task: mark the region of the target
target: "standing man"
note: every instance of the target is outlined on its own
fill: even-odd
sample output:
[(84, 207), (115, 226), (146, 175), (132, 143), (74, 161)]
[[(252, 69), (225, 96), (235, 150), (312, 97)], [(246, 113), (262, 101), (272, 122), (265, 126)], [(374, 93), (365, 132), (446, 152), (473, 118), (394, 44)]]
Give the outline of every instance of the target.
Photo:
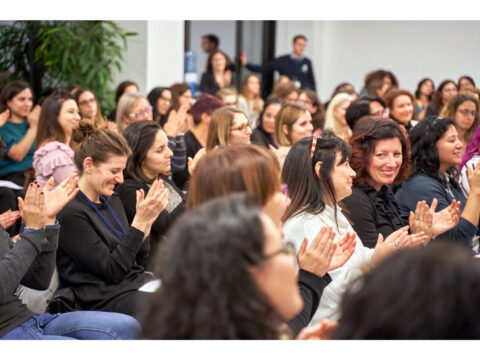
[(213, 51), (217, 50), (219, 43), (219, 38), (215, 35), (211, 34), (207, 34), (202, 36), (202, 41), (201, 45), (202, 49), (206, 54), (210, 55)]
[(303, 35), (298, 35), (293, 38), (293, 52), (290, 54), (278, 57), (262, 65), (248, 64), (246, 54), (242, 51), (240, 58), (241, 64), (251, 71), (266, 74), (270, 73), (276, 70), (282, 75), (286, 75), (293, 81), (303, 89), (308, 88), (316, 91), (314, 75), (311, 61), (303, 55), (306, 46), (307, 38)]

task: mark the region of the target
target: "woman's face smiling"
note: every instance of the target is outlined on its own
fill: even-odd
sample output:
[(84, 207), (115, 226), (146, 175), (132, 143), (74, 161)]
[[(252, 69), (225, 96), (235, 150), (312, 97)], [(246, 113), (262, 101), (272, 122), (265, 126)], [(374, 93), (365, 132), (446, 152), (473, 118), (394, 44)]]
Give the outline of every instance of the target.
[(375, 149), (369, 160), (367, 168), (367, 172), (369, 176), (369, 182), (378, 192), (382, 186), (392, 184), (399, 172), (402, 164), (402, 146), (401, 141), (397, 138), (392, 138), (390, 139), (386, 139), (378, 140), (376, 144)]
[[(336, 155), (335, 165), (330, 174), (332, 184), (334, 188), (336, 200), (338, 202), (351, 195), (352, 191), (353, 180), (356, 175), (355, 171), (350, 167), (349, 159), (340, 164), (342, 158), (342, 154), (338, 151)], [(330, 200), (326, 199), (325, 203), (331, 203), (328, 205), (333, 205)]]

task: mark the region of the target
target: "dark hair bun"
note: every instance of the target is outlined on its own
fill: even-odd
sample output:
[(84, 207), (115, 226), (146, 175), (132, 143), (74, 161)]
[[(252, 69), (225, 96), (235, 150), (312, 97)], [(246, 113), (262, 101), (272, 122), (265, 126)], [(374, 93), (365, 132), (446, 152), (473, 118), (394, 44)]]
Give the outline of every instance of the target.
[(78, 129), (75, 129), (72, 135), (72, 139), (77, 143), (80, 143), (90, 136), (96, 131), (95, 126), (93, 121), (88, 119), (82, 119), (79, 124), (79, 125)]

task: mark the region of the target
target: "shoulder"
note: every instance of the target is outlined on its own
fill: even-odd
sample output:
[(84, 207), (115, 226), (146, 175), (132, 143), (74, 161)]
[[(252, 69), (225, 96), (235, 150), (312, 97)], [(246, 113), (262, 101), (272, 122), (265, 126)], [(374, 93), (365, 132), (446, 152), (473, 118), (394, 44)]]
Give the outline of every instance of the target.
[(34, 157), (40, 157), (55, 158), (59, 157), (71, 159), (73, 160), (74, 154), (73, 150), (65, 144), (58, 141), (52, 141), (37, 149), (34, 154)]
[(145, 190), (148, 189), (148, 185), (138, 181), (131, 178), (126, 178), (122, 184), (118, 184), (112, 197), (116, 196), (120, 196), (124, 193), (141, 189)]

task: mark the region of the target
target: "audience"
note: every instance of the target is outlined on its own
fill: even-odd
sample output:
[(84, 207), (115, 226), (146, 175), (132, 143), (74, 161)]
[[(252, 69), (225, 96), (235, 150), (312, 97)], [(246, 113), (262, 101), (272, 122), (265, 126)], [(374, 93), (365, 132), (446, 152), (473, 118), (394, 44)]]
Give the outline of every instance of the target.
[(250, 136), (252, 133), (249, 120), (242, 111), (232, 107), (225, 106), (215, 110), (212, 114), (208, 130), (206, 144), (205, 148), (207, 152), (212, 150), (217, 146), (235, 144), (250, 144)]
[(75, 90), (74, 94), (75, 100), (78, 105), (82, 119), (86, 119), (92, 121), (96, 127), (103, 128), (107, 126), (107, 120), (102, 114), (101, 110), (95, 95), (91, 90), (84, 88), (80, 87)]
[(413, 95), (409, 91), (402, 89), (393, 89), (388, 92), (385, 98), (385, 105), (389, 110), (389, 114), (390, 118), (394, 120), (400, 124), (406, 129), (407, 133), (419, 122), (414, 120), (413, 121), (414, 111), (414, 106), (415, 100)]
[(456, 83), (452, 80), (447, 79), (441, 82), (433, 95), (433, 98), (431, 103), (426, 110), (425, 117), (435, 115), (439, 115), (442, 110), (444, 106), (451, 98), (457, 94), (458, 90)]

